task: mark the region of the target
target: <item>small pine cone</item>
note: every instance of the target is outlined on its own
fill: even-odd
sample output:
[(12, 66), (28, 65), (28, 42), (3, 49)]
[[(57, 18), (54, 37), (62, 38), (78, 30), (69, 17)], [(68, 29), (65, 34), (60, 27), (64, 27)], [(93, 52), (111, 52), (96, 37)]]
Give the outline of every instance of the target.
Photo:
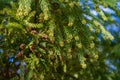
[(34, 34), (32, 35), (37, 34), (38, 34), (38, 31), (36, 30), (31, 30), (31, 34)]
[(30, 47), (30, 51), (34, 52), (33, 51), (37, 48), (36, 47), (35, 45), (31, 45)]
[(26, 45), (25, 44), (21, 44), (20, 47), (20, 49), (24, 50), (26, 47)]
[(19, 52), (16, 56), (16, 58), (23, 59), (24, 57), (22, 52)]
[(42, 35), (42, 39), (46, 39), (44, 40), (48, 39), (48, 35), (44, 34)]

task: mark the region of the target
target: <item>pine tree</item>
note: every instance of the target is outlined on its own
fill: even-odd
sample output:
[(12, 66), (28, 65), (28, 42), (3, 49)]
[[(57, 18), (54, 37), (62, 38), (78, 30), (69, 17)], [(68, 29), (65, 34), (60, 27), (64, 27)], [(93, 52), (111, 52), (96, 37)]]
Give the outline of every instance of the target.
[[(101, 45), (101, 41), (100, 43), (99, 38), (102, 34), (101, 40), (106, 41), (108, 46), (114, 38), (109, 31), (105, 30), (105, 22), (113, 22), (109, 16), (102, 11), (99, 7), (99, 5), (103, 5), (105, 7), (110, 6), (116, 9), (109, 1), (103, 0), (91, 0), (94, 4), (94, 9), (99, 13), (99, 17), (94, 16), (90, 11), (91, 7), (86, 4), (89, 1), (82, 3), (78, 0), (8, 0), (1, 2), (8, 3), (2, 6), (5, 6), (1, 8), (0, 15), (1, 19), (0, 20), (1, 23), (0, 28), (0, 45), (2, 52), (0, 60), (0, 67), (3, 68), (3, 74), (0, 75), (1, 79), (5, 79), (5, 77), (9, 78), (12, 80), (20, 79), (21, 80), (77, 80), (107, 80), (111, 79), (115, 77), (113, 73), (109, 72), (109, 69), (105, 63), (106, 57), (100, 49)], [(15, 65), (16, 61), (21, 62), (17, 65)], [(85, 16), (89, 16), (93, 19), (89, 19)], [(20, 73), (15, 73), (19, 70), (20, 68)], [(26, 61), (26, 65), (22, 64)]]

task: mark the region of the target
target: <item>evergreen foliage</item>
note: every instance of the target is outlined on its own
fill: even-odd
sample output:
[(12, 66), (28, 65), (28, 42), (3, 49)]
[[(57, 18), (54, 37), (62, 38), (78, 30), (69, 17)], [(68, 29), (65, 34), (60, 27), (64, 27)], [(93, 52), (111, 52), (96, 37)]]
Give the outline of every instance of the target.
[[(106, 22), (114, 23), (110, 16), (105, 13), (99, 7), (99, 5), (103, 5), (105, 7), (109, 6), (117, 10), (112, 4), (113, 0), (91, 0), (94, 4), (94, 9), (99, 13), (98, 17), (94, 16), (90, 11), (91, 7), (84, 3), (82, 3), (78, 0), (1, 0), (0, 3), (1, 6), (0, 11), (0, 51), (0, 79), (4, 80), (5, 78), (9, 78), (11, 80), (48, 80), (104, 80), (108, 80), (115, 79), (119, 78), (116, 71), (111, 72), (109, 66), (105, 63), (108, 59), (107, 52), (109, 50), (100, 50), (105, 46), (102, 41), (106, 43), (106, 47), (110, 46), (111, 43), (114, 39), (110, 32), (106, 30), (105, 25)], [(16, 66), (16, 61), (21, 62)], [(85, 16), (89, 16), (93, 19), (89, 19)], [(89, 0), (83, 0), (87, 3)], [(118, 0), (114, 0), (114, 4), (115, 2)], [(102, 38), (100, 38), (101, 36), (102, 34)]]

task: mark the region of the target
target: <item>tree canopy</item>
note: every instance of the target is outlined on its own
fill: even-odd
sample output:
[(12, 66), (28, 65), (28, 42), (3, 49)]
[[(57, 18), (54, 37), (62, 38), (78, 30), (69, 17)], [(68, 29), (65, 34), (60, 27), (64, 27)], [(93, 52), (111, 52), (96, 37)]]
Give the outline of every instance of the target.
[[(120, 28), (120, 24), (115, 21), (112, 17), (113, 15), (120, 16), (119, 10), (116, 5), (118, 0), (61, 0), (0, 0), (0, 58), (0, 79), (5, 80), (63, 80), (119, 80), (120, 78), (119, 74), (120, 70), (120, 49), (120, 43), (119, 45), (120, 39), (120, 34), (116, 32), (116, 33), (112, 34), (108, 29), (107, 31), (106, 25), (114, 24)], [(101, 9), (100, 6), (114, 10), (115, 14), (110, 14)], [(92, 9), (99, 14), (95, 16), (92, 11)]]

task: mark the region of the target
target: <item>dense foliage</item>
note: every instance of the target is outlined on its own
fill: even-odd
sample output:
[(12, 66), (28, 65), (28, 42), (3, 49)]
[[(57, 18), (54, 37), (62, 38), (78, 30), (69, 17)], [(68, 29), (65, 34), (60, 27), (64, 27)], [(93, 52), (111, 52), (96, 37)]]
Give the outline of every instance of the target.
[[(99, 6), (103, 6), (107, 9), (109, 7), (115, 11), (119, 17), (118, 9), (117, 11), (117, 6), (113, 6), (116, 4), (117, 0), (81, 0), (82, 1), (76, 0), (1, 0), (0, 3), (0, 42), (0, 79), (3, 80), (61, 80), (115, 80), (120, 79), (119, 74), (120, 69), (119, 65), (120, 65), (119, 45), (116, 44), (120, 42), (119, 39), (119, 34), (115, 33), (115, 37), (117, 35), (115, 38), (105, 27), (107, 24), (117, 24), (112, 18), (110, 14), (105, 13)], [(98, 16), (93, 15), (90, 9), (96, 10)], [(94, 5), (90, 6), (87, 2), (91, 1)]]

